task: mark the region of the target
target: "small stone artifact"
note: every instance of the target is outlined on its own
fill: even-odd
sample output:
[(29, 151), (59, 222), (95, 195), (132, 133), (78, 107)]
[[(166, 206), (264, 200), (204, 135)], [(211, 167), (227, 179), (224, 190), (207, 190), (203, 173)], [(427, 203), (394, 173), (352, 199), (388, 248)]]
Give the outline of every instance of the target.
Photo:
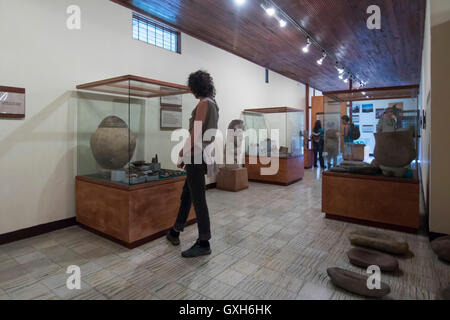
[(369, 289), (367, 285), (368, 276), (364, 276), (357, 273), (353, 272), (340, 268), (328, 268), (327, 272), (333, 284), (343, 289), (348, 291), (362, 296), (376, 298), (380, 298), (385, 296), (389, 294), (391, 290), (389, 286), (381, 281), (381, 289)]
[(433, 250), (438, 256), (441, 260), (443, 260), (447, 262), (450, 262), (450, 236), (446, 236), (435, 239), (431, 242), (431, 246)]
[(385, 252), (399, 255), (403, 254), (407, 254), (409, 252), (409, 248), (408, 244), (404, 241), (396, 239), (388, 235), (382, 233), (371, 231), (366, 231), (361, 230), (357, 231), (350, 232), (349, 239), (352, 245), (366, 247)]
[(93, 155), (98, 164), (104, 169), (117, 170), (122, 168), (129, 162), (133, 155), (136, 147), (136, 137), (129, 129), (125, 121), (116, 116), (107, 116), (100, 124), (95, 133), (91, 136), (90, 143)]
[(408, 165), (415, 159), (417, 155), (414, 143), (413, 134), (410, 130), (405, 130), (403, 131), (375, 133), (374, 135), (376, 140), (376, 144), (374, 152), (374, 156), (378, 163), (386, 167), (404, 167)]
[(376, 251), (360, 248), (354, 248), (347, 252), (350, 263), (356, 266), (366, 268), (372, 265), (376, 265), (379, 266), (381, 271), (392, 272), (397, 270), (399, 266), (397, 259), (387, 254), (381, 253)]
[(440, 291), (440, 298), (444, 300), (450, 300), (450, 285)]
[(381, 173), (379, 168), (370, 165), (370, 164), (360, 161), (344, 161), (337, 167), (330, 169), (330, 172), (347, 173), (359, 174), (366, 175), (376, 175), (380, 173)]

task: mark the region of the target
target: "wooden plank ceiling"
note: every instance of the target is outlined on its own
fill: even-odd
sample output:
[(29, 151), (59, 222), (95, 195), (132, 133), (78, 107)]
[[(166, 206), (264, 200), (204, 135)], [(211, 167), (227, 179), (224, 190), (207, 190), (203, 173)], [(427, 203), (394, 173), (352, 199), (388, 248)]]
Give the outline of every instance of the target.
[[(367, 81), (367, 87), (380, 87), (412, 85), (420, 83), (421, 62), (425, 13), (425, 0), (273, 0), (276, 4), (309, 33), (329, 52), (362, 81)], [(237, 6), (233, 0), (113, 0), (164, 22), (187, 34), (242, 57), (278, 73), (322, 91), (345, 90), (349, 86), (339, 79), (334, 60), (326, 59), (322, 66), (317, 66), (316, 61), (321, 55), (321, 51), (313, 47), (307, 55), (300, 50), (306, 43), (305, 37), (289, 23), (283, 30), (274, 18), (269, 17), (261, 7), (262, 0), (247, 0), (243, 6)], [(368, 30), (366, 23), (369, 15), (365, 12), (370, 5), (378, 5), (381, 9), (381, 30)]]

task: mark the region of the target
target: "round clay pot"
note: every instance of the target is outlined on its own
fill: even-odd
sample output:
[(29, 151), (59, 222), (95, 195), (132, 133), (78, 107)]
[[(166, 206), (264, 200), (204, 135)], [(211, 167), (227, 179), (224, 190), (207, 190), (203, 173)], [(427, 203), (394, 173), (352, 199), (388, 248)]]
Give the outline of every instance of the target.
[(384, 132), (374, 134), (376, 142), (374, 153), (375, 158), (379, 164), (388, 167), (404, 167), (408, 165), (415, 159), (417, 155), (414, 143), (413, 135), (411, 131), (407, 130), (406, 131)]
[(105, 169), (115, 170), (123, 168), (131, 159), (134, 153), (136, 146), (136, 138), (129, 128), (125, 121), (116, 116), (109, 116), (103, 120), (96, 131), (91, 137), (90, 142), (92, 152), (95, 159), (100, 166)]

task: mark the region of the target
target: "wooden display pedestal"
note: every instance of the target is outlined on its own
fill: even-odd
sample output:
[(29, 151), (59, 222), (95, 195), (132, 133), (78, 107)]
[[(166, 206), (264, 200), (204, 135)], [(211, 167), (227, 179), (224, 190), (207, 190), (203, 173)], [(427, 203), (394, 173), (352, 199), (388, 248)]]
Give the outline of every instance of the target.
[(250, 181), (262, 182), (266, 183), (277, 184), (286, 186), (299, 181), (304, 177), (304, 156), (279, 158), (279, 169), (277, 174), (273, 175), (261, 175), (261, 168), (269, 168), (272, 164), (262, 165), (261, 162), (265, 163), (270, 161), (270, 158), (251, 156), (246, 155), (245, 166), (248, 171), (248, 177)]
[(226, 168), (221, 168), (219, 173), (217, 177), (217, 181), (216, 188), (220, 190), (235, 192), (241, 191), (248, 188), (248, 173), (246, 168), (241, 167), (241, 168), (232, 169)]
[(322, 211), (326, 213), (326, 217), (329, 218), (390, 229), (412, 232), (416, 232), (419, 227), (419, 184), (418, 180), (412, 179), (403, 179), (378, 176), (368, 176), (344, 173), (340, 173), (324, 172), (322, 180)]
[[(129, 186), (87, 177), (78, 176), (76, 180), (76, 212), (77, 222), (87, 229), (131, 249), (162, 236), (172, 227), (177, 217), (181, 194), (184, 183), (186, 177), (181, 177), (133, 186)], [(196, 223), (195, 214), (192, 208), (187, 224)]]

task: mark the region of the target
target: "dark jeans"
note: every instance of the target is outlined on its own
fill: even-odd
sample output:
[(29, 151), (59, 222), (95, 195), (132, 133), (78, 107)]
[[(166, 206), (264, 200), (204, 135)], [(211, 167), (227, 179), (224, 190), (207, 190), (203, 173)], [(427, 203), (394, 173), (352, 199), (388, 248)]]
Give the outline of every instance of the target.
[(323, 168), (325, 167), (324, 163), (323, 154), (324, 145), (324, 141), (323, 140), (319, 142), (313, 142), (314, 161), (314, 166), (317, 167), (317, 158), (319, 158), (319, 160), (321, 168)]
[(205, 184), (206, 164), (191, 164), (185, 166), (187, 175), (186, 181), (183, 188), (178, 216), (175, 223), (174, 228), (179, 231), (184, 231), (184, 229), (192, 204), (194, 205), (199, 233), (199, 239), (204, 241), (212, 239), (211, 238), (209, 213), (206, 201), (205, 188)]

